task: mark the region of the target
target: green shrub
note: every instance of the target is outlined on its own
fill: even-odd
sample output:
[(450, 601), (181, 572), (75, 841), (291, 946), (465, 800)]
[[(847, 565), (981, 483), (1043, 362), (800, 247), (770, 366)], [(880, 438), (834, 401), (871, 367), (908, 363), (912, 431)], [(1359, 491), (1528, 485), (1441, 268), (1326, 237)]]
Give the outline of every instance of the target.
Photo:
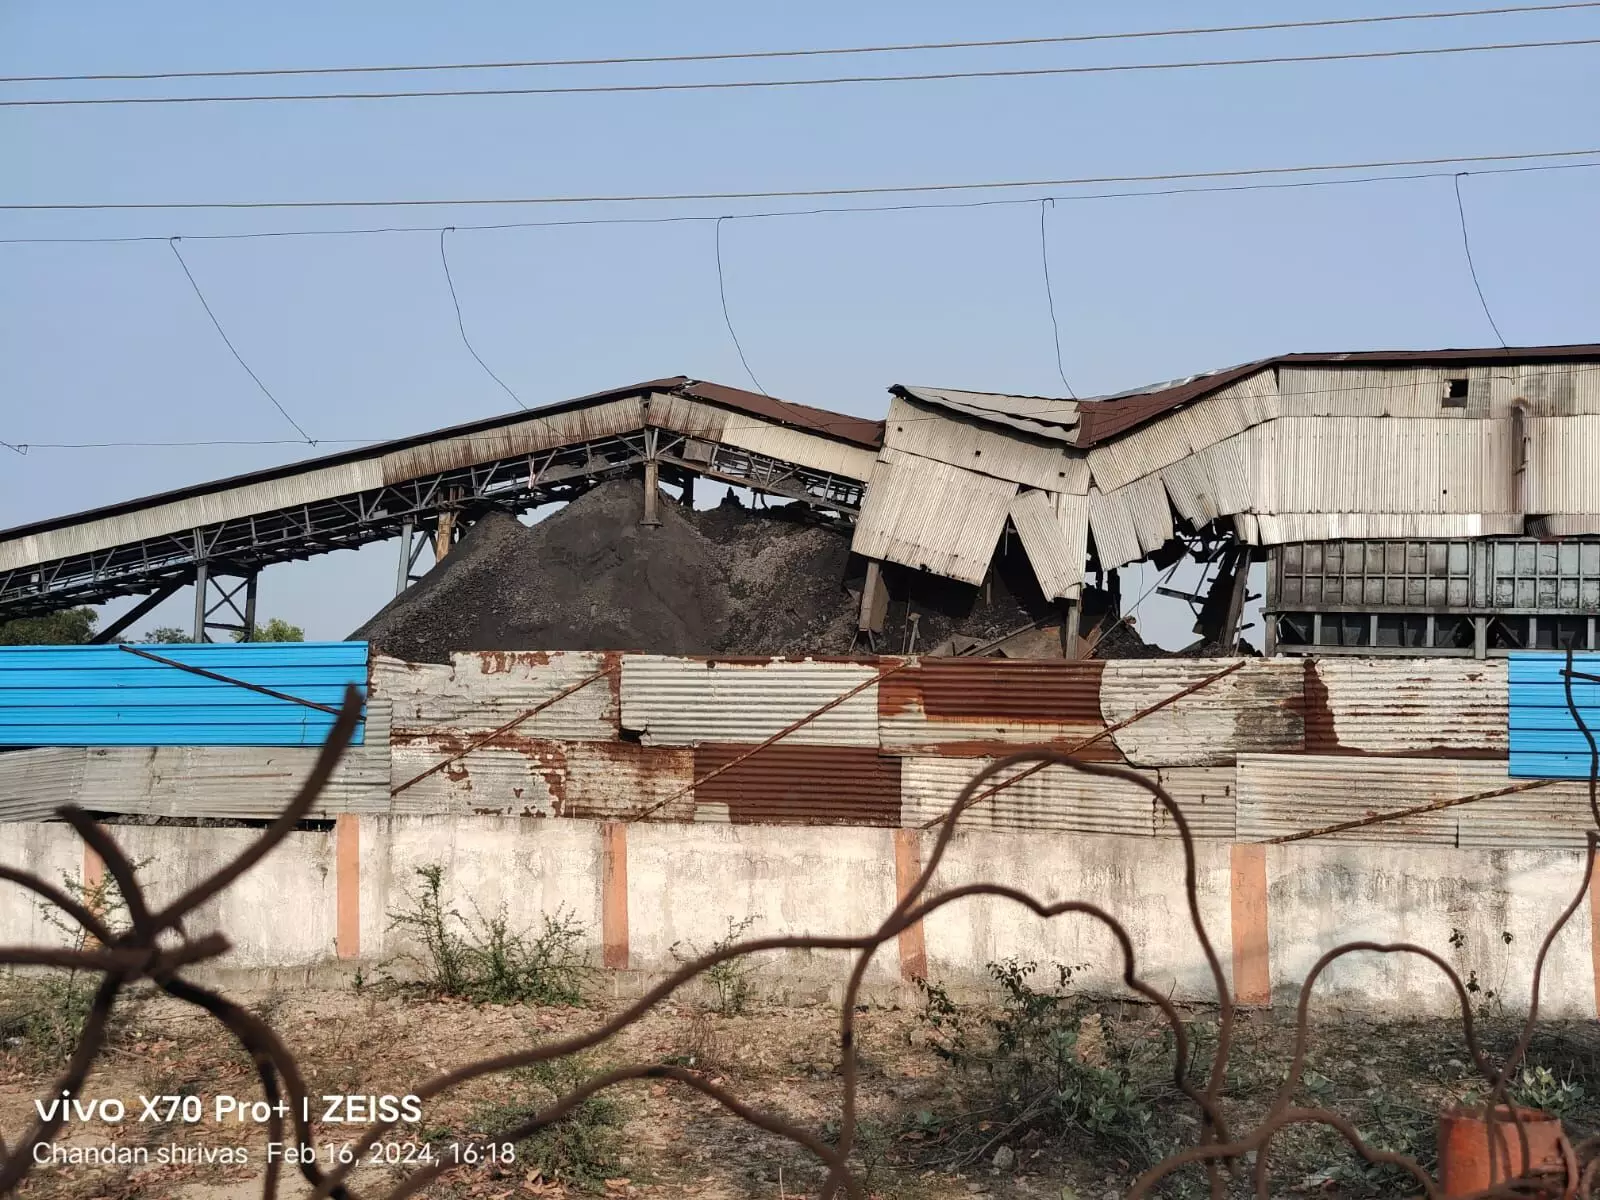
[[(734, 1016), (744, 1013), (754, 993), (754, 975), (761, 969), (759, 964), (742, 955), (722, 960), (704, 971), (700, 978), (713, 990), (715, 1011), (724, 1016)], [(748, 930), (761, 919), (757, 914), (740, 919), (729, 917), (726, 934), (711, 944), (709, 949), (703, 950), (692, 942), (676, 942), (670, 948), (670, 954), (680, 965), (692, 962), (707, 954), (720, 952), (737, 944)]]
[[(516, 1158), (520, 1172), (537, 1171), (547, 1180), (560, 1181), (593, 1190), (618, 1172), (623, 1108), (608, 1092), (601, 1092), (584, 1100), (566, 1116), (516, 1144)], [(504, 1096), (477, 1109), (468, 1122), (473, 1133), (492, 1138), (525, 1122), (593, 1077), (583, 1060), (570, 1057), (532, 1065), (501, 1077)]]

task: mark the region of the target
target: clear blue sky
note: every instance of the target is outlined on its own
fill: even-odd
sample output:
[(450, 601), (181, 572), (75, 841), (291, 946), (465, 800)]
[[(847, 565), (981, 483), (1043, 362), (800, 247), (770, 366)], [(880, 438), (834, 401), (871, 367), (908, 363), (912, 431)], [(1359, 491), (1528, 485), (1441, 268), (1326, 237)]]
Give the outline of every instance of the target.
[[(1582, 148), (1600, 142), (1600, 47), (1182, 72), (735, 92), (166, 107), (0, 109), (0, 198), (7, 202), (267, 200), (713, 191), (1066, 177)], [(1354, 187), (1059, 203), (1050, 215), (1051, 256), (1067, 375), (1080, 394), (1101, 393), (1284, 351), (1484, 345), (1493, 341), (1466, 270), (1449, 179)], [(1419, 0), (1366, 0), (1361, 5), (940, 3), (680, 4), (61, 4), (16, 0), (0, 9), (0, 74), (137, 71), (675, 53), (1020, 36), (1428, 10)], [(811, 216), (724, 225), (728, 301), (753, 371), (772, 394), (851, 412), (880, 415), (894, 381), (1059, 395), (1040, 267), (1037, 206), (935, 212)], [(432, 233), (187, 243), (185, 257), (242, 354), (314, 437), (381, 439), (504, 411), (509, 403), (460, 345)], [(0, 439), (27, 443), (294, 436), (216, 338), (165, 243), (0, 246)], [(452, 234), (452, 264), (474, 343), (530, 405), (675, 372), (748, 387), (719, 308), (709, 223), (471, 232)], [(1594, 340), (1600, 335), (1600, 169), (1472, 178), (1463, 182), (1480, 276), (1503, 333), (1514, 345)], [(1335, 30), (837, 60), (560, 70), (561, 82), (665, 80), (1128, 62), (1600, 36), (1600, 10)], [(55, 451), (0, 456), (0, 527), (289, 460), (303, 451), (274, 447)], [(0, 236), (172, 234), (520, 219), (517, 209), (380, 212), (0, 214)], [(263, 577), (262, 610), (303, 624), (312, 637), (343, 637), (393, 589), (388, 546), (273, 569)], [(447, 86), (447, 76), (395, 76), (303, 87)], [(95, 84), (106, 95), (227, 86)], [(545, 80), (509, 71), (464, 77), (469, 86)], [(653, 208), (653, 213), (744, 211), (731, 203)], [(10, 86), (5, 96), (63, 94), (67, 86)], [(185, 598), (157, 618), (184, 624)]]

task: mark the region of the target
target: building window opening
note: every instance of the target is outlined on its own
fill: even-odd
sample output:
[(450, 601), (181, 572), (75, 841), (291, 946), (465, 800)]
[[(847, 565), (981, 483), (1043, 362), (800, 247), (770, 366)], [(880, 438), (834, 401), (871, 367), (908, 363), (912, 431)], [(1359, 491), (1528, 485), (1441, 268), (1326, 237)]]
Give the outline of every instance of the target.
[(1446, 388), (1443, 405), (1452, 408), (1466, 408), (1470, 388), (1468, 378), (1453, 378), (1446, 381)]

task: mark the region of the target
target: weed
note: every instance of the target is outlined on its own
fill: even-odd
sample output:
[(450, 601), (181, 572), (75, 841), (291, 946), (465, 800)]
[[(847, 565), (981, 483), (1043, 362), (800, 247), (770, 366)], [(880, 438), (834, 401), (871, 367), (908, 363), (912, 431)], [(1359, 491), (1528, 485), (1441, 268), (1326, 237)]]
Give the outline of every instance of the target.
[[(560, 1181), (594, 1191), (617, 1172), (624, 1112), (619, 1104), (605, 1091), (584, 1099), (568, 1114), (516, 1144), (516, 1160), (524, 1170), (538, 1171), (546, 1181)], [(475, 1133), (493, 1136), (528, 1121), (554, 1102), (590, 1081), (594, 1073), (582, 1062), (569, 1057), (535, 1064), (504, 1076), (504, 1097), (477, 1110), (468, 1121)]]
[(1068, 992), (1076, 968), (1056, 963), (1054, 988), (1036, 989), (1031, 982), (1038, 964), (1013, 959), (989, 964), (989, 972), (1000, 991), (997, 1009), (978, 1010), (957, 1005), (940, 985), (919, 981), (931, 1050), (951, 1068), (967, 1114), (944, 1123), (932, 1141), (946, 1164), (959, 1167), (987, 1158), (1001, 1145), (1076, 1137), (1134, 1162), (1153, 1163), (1165, 1152), (1165, 1138), (1158, 1134), (1154, 1102), (1171, 1091), (1169, 1038), (1121, 1038), (1083, 999)]
[[(706, 970), (701, 977), (715, 990), (715, 1011), (724, 1016), (736, 1016), (745, 1012), (754, 991), (753, 977), (761, 966), (742, 955), (720, 961)], [(701, 950), (694, 942), (676, 942), (670, 948), (671, 956), (680, 964), (692, 962), (708, 953), (719, 953), (737, 944), (751, 927), (759, 921), (759, 915), (749, 915), (742, 919), (728, 918), (727, 934), (711, 944), (709, 950)]]
[(586, 928), (567, 910), (541, 914), (542, 928), (532, 936), (512, 929), (504, 904), (488, 917), (474, 904), (472, 921), (444, 902), (444, 867), (436, 863), (415, 868), (422, 884), (407, 895), (409, 907), (389, 912), (390, 928), (408, 931), (422, 946), (421, 964), (427, 989), (437, 994), (486, 1003), (582, 1004), (591, 972), (581, 950)]
[(1559, 1118), (1567, 1119), (1586, 1111), (1585, 1103), (1587, 1096), (1584, 1087), (1570, 1078), (1558, 1079), (1547, 1066), (1524, 1067), (1509, 1089), (1509, 1098), (1516, 1105), (1540, 1110)]
[[(93, 1003), (98, 977), (75, 969), (53, 969), (26, 975), (8, 974), (0, 979), (0, 1050), (10, 1049), (40, 1065), (53, 1065), (65, 1059), (75, 1047)], [(118, 934), (127, 926), (128, 907), (113, 877), (106, 873), (95, 883), (86, 883), (65, 872), (61, 878), (63, 891), (98, 916), (110, 931)], [(50, 903), (41, 900), (37, 906), (42, 920), (61, 934), (64, 944), (79, 952), (91, 946), (89, 934)], [(133, 864), (141, 872), (149, 861)]]

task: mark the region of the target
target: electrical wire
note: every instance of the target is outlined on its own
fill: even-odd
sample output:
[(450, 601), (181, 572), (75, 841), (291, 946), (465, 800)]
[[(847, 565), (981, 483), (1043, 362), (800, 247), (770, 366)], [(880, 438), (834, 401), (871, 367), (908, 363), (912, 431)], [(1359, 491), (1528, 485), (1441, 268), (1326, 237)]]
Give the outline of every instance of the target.
[(288, 412), (239, 353), (213, 311), (184, 259), (178, 246), (179, 238), (173, 237), (168, 240), (168, 245), (177, 259), (197, 298), (223, 342), (238, 363), (282, 416), (300, 435), (305, 443), (313, 446), (318, 445)]
[(1041, 259), (1049, 313), (1054, 341), (1055, 359), (1058, 373), (1070, 399), (1078, 399), (1065, 374), (1062, 355), (1059, 323), (1057, 317), (1050, 275), (1048, 248), (1046, 229), (1046, 206), (1051, 202), (1047, 199), (1040, 199), (1039, 228)]
[(984, 79), (1053, 77), (1315, 63), (1397, 59), (1523, 50), (1563, 48), (1600, 44), (1600, 37), (1536, 41), (1487, 43), (1458, 46), (1163, 62), (932, 72), (891, 75), (858, 75), (775, 80), (745, 80), (634, 84), (577, 85), (354, 92), (179, 96), (63, 97), (0, 100), (0, 107), (19, 108), (132, 106), (490, 97), (549, 95), (623, 94), (803, 88), (807, 87)]
[(771, 397), (754, 376), (731, 321), (727, 299), (721, 249), (721, 236), (722, 222), (727, 218), (718, 218), (715, 224), (714, 231), (715, 257), (720, 301), (726, 327), (746, 374), (759, 392), (765, 396)]
[(461, 307), (449, 265), (446, 249), (446, 233), (453, 231), (453, 226), (439, 229), (439, 253), (456, 317), (461, 340), (471, 355), (484, 371), (522, 410), (527, 411), (529, 407), (488, 365), (473, 346), (466, 332)]
[(1542, 152), (1454, 156), (1219, 170), (1025, 180), (721, 192), (587, 195), (483, 198), (281, 201), (74, 203), (3, 203), (0, 211), (154, 211), (513, 206), (731, 201), (962, 192), (1101, 185), (1156, 183), (1418, 167), (1577, 158), (1600, 155), (1600, 147)]
[(1461, 191), (1461, 176), (1458, 172), (1453, 179), (1454, 189), (1463, 247), (1468, 267), (1482, 310), (1502, 348), (1506, 347), (1507, 343), (1500, 330), (1487, 303), (1474, 263)]
[[(581, 226), (640, 225), (756, 220), (825, 215), (871, 214), (914, 211), (960, 210), (1036, 203), (1038, 198), (1000, 198), (966, 201), (855, 205), (769, 210), (724, 215), (694, 214), (641, 217), (602, 217), (454, 225), (456, 232), (476, 232)], [(1478, 169), (1464, 172), (1438, 171), (1358, 176), (1318, 180), (1289, 180), (1260, 183), (1050, 195), (1041, 199), (1062, 203), (1344, 186), (1450, 178), (1455, 175), (1478, 176), (1600, 168), (1599, 160)], [(437, 224), (329, 229), (310, 228), (181, 235), (190, 241), (356, 236), (439, 232)], [(0, 238), (0, 245), (107, 244), (131, 244), (167, 241), (169, 235), (128, 235)], [(1600, 150), (1570, 152), (1600, 154)]]
[(1019, 38), (780, 50), (511, 61), (322, 67), (13, 76), (0, 77), (0, 83), (137, 81), (465, 71), (738, 61), (1075, 44), (1240, 33), (1357, 26), (1519, 14), (1534, 14), (1600, 7), (1600, 0), (1578, 2), (1315, 20)]

